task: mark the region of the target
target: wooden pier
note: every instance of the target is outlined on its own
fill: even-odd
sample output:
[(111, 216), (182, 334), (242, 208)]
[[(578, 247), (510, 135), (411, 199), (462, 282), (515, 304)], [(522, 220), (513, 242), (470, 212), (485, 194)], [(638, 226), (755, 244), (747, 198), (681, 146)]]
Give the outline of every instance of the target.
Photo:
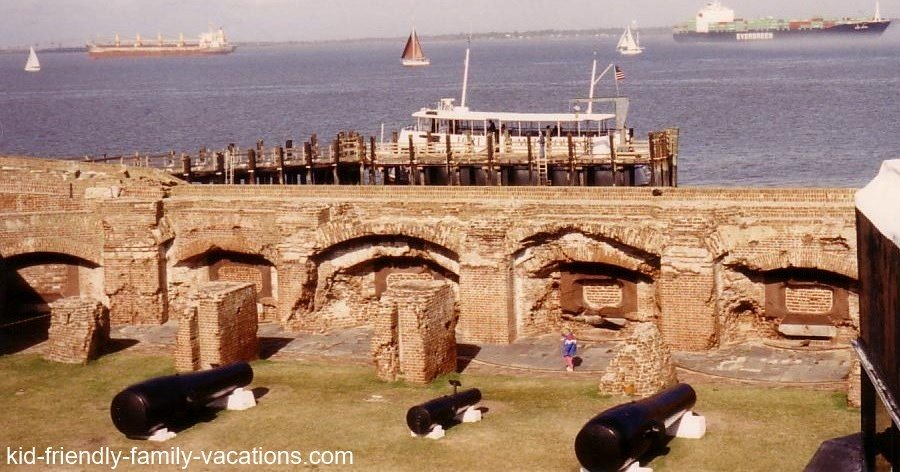
[(649, 133), (647, 140), (633, 140), (626, 146), (611, 146), (612, 151), (604, 154), (593, 154), (590, 139), (570, 136), (556, 136), (546, 140), (530, 137), (517, 143), (501, 135), (487, 135), (487, 145), (482, 148), (429, 139), (427, 144), (376, 142), (375, 137), (366, 138), (355, 132), (340, 132), (329, 145), (321, 145), (314, 134), (299, 147), (290, 139), (282, 146), (266, 147), (262, 141), (245, 150), (232, 144), (219, 151), (204, 149), (192, 155), (187, 153), (143, 154), (85, 159), (94, 162), (119, 163), (123, 165), (160, 168), (188, 182), (210, 184), (352, 185), (531, 186), (677, 186), (678, 128)]

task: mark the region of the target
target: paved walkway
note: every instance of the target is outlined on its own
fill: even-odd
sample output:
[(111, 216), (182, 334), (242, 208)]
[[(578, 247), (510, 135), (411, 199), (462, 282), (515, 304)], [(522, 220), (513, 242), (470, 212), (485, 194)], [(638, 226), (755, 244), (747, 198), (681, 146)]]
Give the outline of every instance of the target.
[[(677, 352), (672, 355), (679, 369), (679, 378), (700, 380), (748, 382), (770, 384), (821, 386), (842, 386), (849, 372), (852, 353), (850, 349), (787, 348), (762, 343), (727, 347), (708, 352), (698, 353)], [(285, 333), (276, 323), (260, 324), (261, 357), (277, 360), (308, 359), (336, 360), (366, 365), (370, 363), (370, 328), (358, 328), (339, 330), (326, 335)], [(460, 366), (468, 370), (551, 375), (565, 375), (558, 335), (548, 335), (521, 339), (509, 345), (478, 345), (460, 344), (459, 349)], [(117, 339), (129, 349), (168, 352), (174, 344), (176, 326), (171, 322), (159, 327), (122, 327), (113, 329), (112, 338)], [(575, 375), (600, 375), (615, 355), (619, 342), (613, 339), (580, 340)]]

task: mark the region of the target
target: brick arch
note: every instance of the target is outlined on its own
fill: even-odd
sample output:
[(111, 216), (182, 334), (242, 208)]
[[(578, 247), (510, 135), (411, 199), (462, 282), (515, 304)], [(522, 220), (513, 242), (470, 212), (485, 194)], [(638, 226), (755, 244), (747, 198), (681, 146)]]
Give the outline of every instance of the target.
[[(736, 244), (725, 234), (720, 231), (716, 231), (705, 238), (704, 243), (714, 260), (728, 266), (741, 267), (754, 271), (764, 272), (786, 268), (805, 268), (822, 270), (845, 276), (855, 281), (858, 275), (858, 268), (855, 251), (848, 247), (845, 252), (826, 251), (821, 248), (808, 248), (798, 247), (778, 250), (768, 249), (757, 249), (748, 244)], [(777, 244), (776, 247), (784, 247), (786, 244)], [(766, 241), (775, 236), (771, 235), (762, 242)]]
[(95, 242), (78, 241), (62, 238), (21, 240), (0, 248), (0, 259), (5, 259), (39, 253), (58, 254), (73, 257), (87, 262), (94, 266), (101, 266), (102, 254), (102, 245)]
[(810, 250), (797, 250), (793, 251), (782, 251), (765, 253), (745, 258), (730, 258), (726, 256), (722, 260), (723, 264), (742, 266), (748, 269), (765, 272), (787, 268), (796, 268), (815, 269), (830, 272), (844, 276), (852, 280), (857, 280), (857, 265), (855, 257), (851, 254), (839, 254), (822, 252)]
[(208, 253), (220, 251), (261, 257), (274, 266), (277, 259), (277, 252), (272, 248), (259, 242), (251, 241), (244, 238), (230, 236), (221, 238), (212, 238), (190, 239), (183, 244), (176, 238), (174, 246), (169, 257), (176, 265), (183, 262)]
[[(511, 236), (517, 237), (520, 246), (513, 256), (516, 265), (535, 273), (562, 262), (587, 263), (601, 263), (622, 268), (652, 276), (658, 271), (658, 266), (652, 262), (659, 259), (659, 252), (662, 245), (662, 236), (653, 229), (631, 230), (601, 225), (585, 225), (580, 227), (557, 225), (546, 225), (522, 239), (523, 230)], [(572, 237), (586, 239), (588, 243), (570, 242), (565, 240)]]
[(619, 226), (590, 223), (548, 223), (543, 225), (526, 229), (518, 229), (510, 231), (510, 237), (522, 248), (539, 244), (541, 240), (559, 239), (567, 234), (580, 233), (589, 238), (607, 242), (612, 245), (632, 248), (657, 258), (661, 254), (665, 241), (664, 235), (658, 230), (647, 227), (636, 228), (638, 227)]
[(459, 258), (456, 252), (432, 242), (403, 234), (372, 234), (363, 230), (362, 235), (351, 238), (333, 238), (334, 244), (324, 247), (309, 257), (307, 269), (308, 276), (301, 290), (294, 294), (290, 304), (291, 319), (299, 311), (315, 309), (323, 293), (329, 283), (328, 279), (339, 273), (382, 258), (409, 259), (419, 259), (438, 268), (443, 272), (458, 280), (459, 272)]
[(331, 248), (351, 240), (369, 237), (382, 237), (386, 238), (400, 236), (422, 241), (452, 252), (458, 260), (465, 237), (464, 233), (453, 226), (440, 223), (436, 225), (424, 225), (401, 222), (375, 223), (365, 223), (357, 221), (331, 223), (321, 226), (316, 233), (316, 254), (326, 252)]
[(372, 235), (367, 235), (341, 241), (311, 255), (310, 260), (314, 266), (328, 265), (335, 270), (348, 269), (384, 257), (422, 258), (435, 264), (452, 274), (459, 276), (459, 257), (455, 252), (430, 241), (404, 235), (394, 234)]

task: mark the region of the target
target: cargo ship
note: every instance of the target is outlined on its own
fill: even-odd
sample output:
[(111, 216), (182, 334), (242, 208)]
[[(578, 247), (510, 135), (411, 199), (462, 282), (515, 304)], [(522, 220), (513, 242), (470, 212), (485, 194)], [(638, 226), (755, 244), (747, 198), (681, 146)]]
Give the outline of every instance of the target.
[(851, 18), (827, 19), (819, 17), (800, 20), (786, 20), (769, 17), (749, 20), (735, 17), (734, 10), (722, 5), (719, 0), (713, 0), (700, 10), (692, 20), (676, 26), (673, 31), (673, 38), (679, 42), (736, 42), (761, 41), (802, 38), (847, 37), (879, 37), (887, 28), (892, 21), (881, 17), (879, 5), (876, 1), (874, 17), (868, 18)]
[(87, 43), (87, 49), (88, 55), (93, 58), (110, 57), (162, 56), (199, 55), (228, 54), (235, 50), (235, 46), (230, 45), (221, 27), (216, 31), (211, 31), (200, 34), (196, 41), (185, 40), (183, 33), (177, 40), (168, 40), (163, 38), (161, 34), (156, 38), (151, 40), (145, 40), (138, 34), (133, 41), (121, 41), (117, 33), (114, 41), (107, 43)]

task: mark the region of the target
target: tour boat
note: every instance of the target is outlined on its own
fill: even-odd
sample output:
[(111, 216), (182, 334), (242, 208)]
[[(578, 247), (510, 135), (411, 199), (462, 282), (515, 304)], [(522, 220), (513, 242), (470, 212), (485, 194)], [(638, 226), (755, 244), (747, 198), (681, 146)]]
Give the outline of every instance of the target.
[(30, 72), (37, 72), (41, 70), (41, 67), (35, 51), (33, 47), (30, 47), (29, 55), (25, 65), (24, 70)]
[(408, 39), (402, 54), (401, 59), (402, 65), (411, 67), (418, 66), (425, 66), (430, 65), (430, 61), (424, 54), (415, 29), (413, 29)]
[[(416, 123), (401, 130), (397, 136), (397, 147), (408, 150), (410, 141), (416, 147), (431, 144), (438, 150), (448, 142), (454, 147), (463, 147), (477, 153), (487, 150), (487, 140), (490, 135), (495, 146), (509, 152), (523, 152), (530, 144), (537, 154), (539, 144), (543, 153), (552, 138), (554, 149), (564, 148), (563, 142), (570, 134), (579, 150), (586, 150), (589, 155), (610, 155), (610, 146), (626, 146), (632, 141), (625, 124), (628, 108), (628, 97), (594, 98), (594, 87), (612, 67), (612, 63), (597, 77), (597, 63), (594, 59), (588, 99), (573, 99), (571, 111), (559, 113), (544, 113), (497, 111), (474, 111), (467, 106), (466, 96), (470, 51), (467, 47), (465, 57), (462, 92), (458, 106), (453, 98), (441, 98), (436, 108), (425, 107), (411, 114)], [(613, 113), (594, 113), (593, 108), (595, 103), (614, 106)]]

